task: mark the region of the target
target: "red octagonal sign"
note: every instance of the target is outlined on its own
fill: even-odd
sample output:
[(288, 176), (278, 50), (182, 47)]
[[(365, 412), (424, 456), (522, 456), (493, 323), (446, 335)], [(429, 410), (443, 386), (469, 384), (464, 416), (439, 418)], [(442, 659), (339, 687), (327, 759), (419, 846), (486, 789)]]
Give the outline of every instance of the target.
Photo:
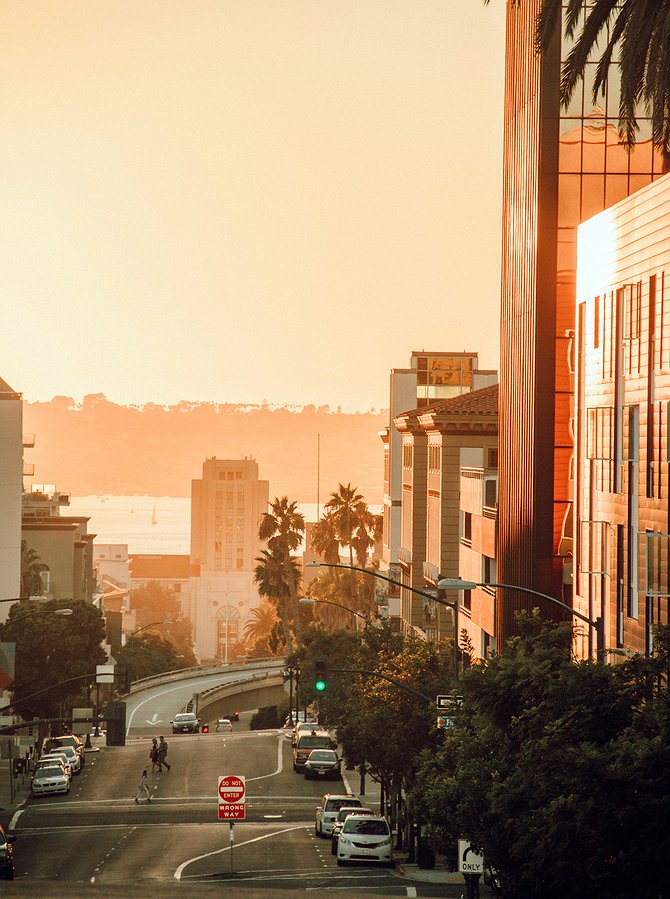
[(218, 789), (219, 801), (227, 804), (231, 804), (244, 802), (245, 790), (245, 778), (240, 776), (233, 775), (219, 776)]

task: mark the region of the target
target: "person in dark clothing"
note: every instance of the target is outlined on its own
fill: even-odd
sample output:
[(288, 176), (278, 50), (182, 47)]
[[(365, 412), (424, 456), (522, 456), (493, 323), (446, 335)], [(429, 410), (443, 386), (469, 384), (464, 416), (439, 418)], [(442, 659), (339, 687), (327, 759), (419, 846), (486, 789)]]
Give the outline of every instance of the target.
[(164, 737), (160, 735), (158, 747), (158, 764), (159, 774), (162, 770), (162, 767), (165, 766), (169, 772), (171, 769), (170, 765), (166, 760), (168, 749), (168, 745)]

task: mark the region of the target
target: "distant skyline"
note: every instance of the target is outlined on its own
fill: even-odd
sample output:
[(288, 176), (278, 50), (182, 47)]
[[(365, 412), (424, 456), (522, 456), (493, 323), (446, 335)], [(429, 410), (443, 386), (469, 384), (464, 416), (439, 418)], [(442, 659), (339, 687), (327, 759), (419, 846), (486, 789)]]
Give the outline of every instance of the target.
[(312, 404), (361, 410), (388, 406), (388, 370), (407, 365), (412, 349), (478, 351), (482, 368), (498, 367), (501, 220), (502, 112), (505, 3), (466, 0), (16, 0), (0, 6), (0, 112), (5, 130), (0, 170), (0, 376), (30, 401), (103, 392), (110, 402), (175, 404), (182, 400), (243, 403)]

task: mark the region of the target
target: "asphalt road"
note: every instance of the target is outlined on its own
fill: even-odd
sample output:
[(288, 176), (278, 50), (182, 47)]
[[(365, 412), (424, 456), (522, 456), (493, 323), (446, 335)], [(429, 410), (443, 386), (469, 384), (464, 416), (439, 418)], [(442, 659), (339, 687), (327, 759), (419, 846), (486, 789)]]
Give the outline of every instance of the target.
[[(431, 884), (407, 884), (395, 871), (370, 867), (338, 869), (328, 841), (314, 835), (314, 810), (323, 791), (343, 792), (343, 783), (307, 781), (292, 771), (291, 746), (283, 731), (248, 731), (249, 714), (245, 714), (233, 734), (167, 735), (171, 772), (149, 774), (152, 803), (133, 802), (143, 767), (150, 769), (149, 738), (130, 742), (124, 747), (103, 747), (98, 753), (89, 753), (84, 771), (74, 779), (70, 795), (33, 799), (14, 817), (16, 880), (1, 887), (8, 893), (42, 896), (163, 896), (178, 892), (199, 896), (222, 890), (251, 899), (294, 895), (297, 890), (328, 892), (332, 897), (369, 894), (384, 896), (460, 896), (448, 887)], [(247, 790), (246, 821), (235, 823), (232, 846), (229, 823), (218, 822), (217, 777), (226, 774), (245, 774)]]

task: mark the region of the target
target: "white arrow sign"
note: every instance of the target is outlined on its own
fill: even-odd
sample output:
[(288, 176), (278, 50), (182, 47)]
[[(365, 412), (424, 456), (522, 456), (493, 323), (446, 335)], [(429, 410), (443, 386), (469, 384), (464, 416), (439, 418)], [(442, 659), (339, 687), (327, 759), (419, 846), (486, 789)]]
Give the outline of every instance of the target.
[(146, 723), (148, 724), (155, 725), (161, 723), (162, 723), (162, 719), (158, 719), (156, 712), (151, 720), (145, 719)]

